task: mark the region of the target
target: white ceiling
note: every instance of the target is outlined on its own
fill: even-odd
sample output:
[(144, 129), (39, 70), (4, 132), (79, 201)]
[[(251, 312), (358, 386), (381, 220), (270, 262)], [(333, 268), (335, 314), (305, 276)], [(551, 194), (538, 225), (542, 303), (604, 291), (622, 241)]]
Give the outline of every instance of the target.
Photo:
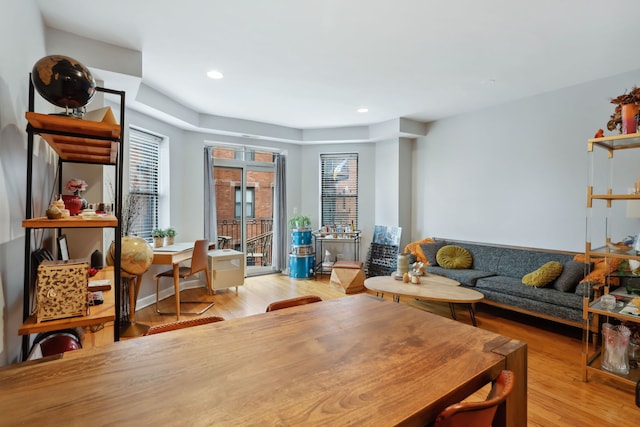
[[(142, 82), (196, 112), (276, 124), (299, 129), (338, 127), (377, 123), (401, 117), (429, 121), (633, 70), (640, 69), (640, 0), (295, 0), (111, 0), (104, 2), (69, 0), (36, 0), (46, 26), (142, 52)], [(221, 80), (209, 80), (204, 73), (211, 69), (219, 69), (226, 77)], [(362, 115), (355, 110), (365, 105), (370, 112)]]

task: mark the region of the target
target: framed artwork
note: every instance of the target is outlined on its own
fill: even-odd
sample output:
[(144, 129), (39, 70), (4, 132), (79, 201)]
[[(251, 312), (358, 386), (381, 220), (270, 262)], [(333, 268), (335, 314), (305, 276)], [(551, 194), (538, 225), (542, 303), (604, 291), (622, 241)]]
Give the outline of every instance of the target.
[(391, 246), (399, 246), (401, 238), (401, 227), (383, 226), (376, 225), (374, 228), (373, 243)]
[(64, 235), (60, 235), (57, 239), (58, 243), (58, 259), (63, 260), (68, 260), (70, 259), (69, 255), (68, 246), (66, 235), (62, 234)]

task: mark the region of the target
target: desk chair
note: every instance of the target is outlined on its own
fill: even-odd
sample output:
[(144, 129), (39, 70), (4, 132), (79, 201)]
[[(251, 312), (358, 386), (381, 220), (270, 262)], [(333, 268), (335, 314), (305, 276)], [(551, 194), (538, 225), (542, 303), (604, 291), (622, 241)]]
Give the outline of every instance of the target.
[(222, 321), (224, 321), (224, 318), (216, 316), (209, 316), (200, 318), (177, 321), (163, 324), (155, 325), (149, 328), (149, 329), (144, 335), (146, 336), (185, 328), (207, 324)]
[(268, 312), (286, 308), (301, 305), (323, 301), (320, 297), (313, 295), (304, 295), (306, 296), (301, 296), (274, 302), (268, 305), (266, 312)]
[[(180, 314), (189, 314), (198, 315), (203, 313), (213, 306), (216, 302), (198, 301), (180, 301), (180, 297), (179, 280), (175, 281), (173, 268), (157, 274), (153, 277), (156, 281), (156, 312), (160, 314), (176, 314), (176, 320), (180, 320)], [(206, 240), (197, 240), (195, 243), (190, 267), (180, 266), (178, 273), (179, 279), (184, 279), (204, 270), (207, 283), (207, 289), (208, 293), (212, 293), (212, 289), (211, 277), (208, 265), (208, 250), (209, 242)], [(176, 312), (161, 312), (159, 309), (159, 288), (160, 278), (170, 278), (174, 281), (176, 304)], [(182, 311), (179, 304), (203, 304), (201, 303), (209, 304), (200, 311)]]
[(437, 417), (432, 427), (461, 427), (465, 426), (484, 427), (490, 427), (493, 421), (498, 407), (507, 397), (511, 392), (514, 386), (514, 376), (513, 371), (503, 370), (493, 383), (493, 386), (486, 400), (481, 402), (463, 402), (451, 405), (443, 410)]

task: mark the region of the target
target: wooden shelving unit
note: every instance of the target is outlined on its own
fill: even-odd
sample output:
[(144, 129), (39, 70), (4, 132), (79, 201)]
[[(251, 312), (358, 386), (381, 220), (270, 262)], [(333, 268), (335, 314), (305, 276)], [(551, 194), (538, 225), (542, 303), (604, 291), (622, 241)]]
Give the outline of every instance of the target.
[[(22, 225), (27, 231), (25, 235), (23, 305), (23, 323), (18, 332), (22, 337), (22, 357), (26, 359), (29, 349), (29, 334), (114, 322), (113, 332), (115, 341), (119, 340), (119, 323), (121, 308), (120, 269), (121, 239), (115, 239), (113, 268), (105, 268), (97, 277), (110, 279), (112, 284), (111, 290), (103, 293), (105, 303), (90, 307), (88, 315), (38, 322), (32, 312), (32, 285), (35, 281), (32, 255), (32, 231), (38, 229), (91, 228), (114, 228), (117, 236), (121, 236), (122, 199), (124, 124), (125, 92), (100, 87), (96, 87), (96, 91), (112, 94), (120, 97), (120, 124), (108, 122), (100, 122), (53, 114), (42, 114), (34, 112), (34, 87), (29, 77), (29, 110), (26, 114), (28, 143), (27, 148), (27, 168), (26, 209), (27, 217), (22, 221)], [(32, 217), (33, 208), (32, 203), (34, 140), (35, 135), (41, 136), (59, 156), (58, 193), (62, 190), (61, 171), (64, 163), (81, 163), (116, 167), (115, 200), (114, 215), (87, 217), (78, 216), (51, 220), (45, 217)]]
[[(618, 306), (611, 310), (603, 309), (601, 302), (601, 295), (596, 295), (592, 301), (587, 294), (583, 300), (583, 351), (582, 356), (583, 380), (587, 382), (590, 373), (602, 375), (609, 377), (630, 385), (635, 385), (640, 379), (640, 368), (630, 369), (628, 374), (624, 374), (612, 372), (602, 367), (602, 355), (601, 322), (604, 318), (609, 323), (627, 322), (640, 323), (640, 316), (629, 315), (620, 312), (623, 306)], [(592, 181), (587, 188), (587, 237), (585, 247), (585, 259), (588, 263), (597, 258), (628, 260), (640, 260), (640, 255), (634, 250), (620, 251), (611, 248), (610, 225), (613, 204), (622, 201), (635, 201), (640, 200), (640, 194), (623, 194), (615, 193), (611, 187), (611, 181), (605, 192), (598, 194), (594, 193)], [(605, 150), (608, 161), (612, 161), (617, 151), (640, 148), (640, 133), (634, 133), (589, 139), (587, 149), (590, 156), (594, 156), (597, 151)], [(604, 241), (593, 246), (590, 231), (593, 226), (592, 212), (595, 203), (605, 203), (607, 212)], [(610, 276), (602, 287), (603, 294), (608, 294), (610, 290)], [(609, 169), (613, 168), (612, 163), (608, 163)], [(590, 182), (594, 177), (590, 175)], [(592, 159), (591, 168), (594, 168)]]

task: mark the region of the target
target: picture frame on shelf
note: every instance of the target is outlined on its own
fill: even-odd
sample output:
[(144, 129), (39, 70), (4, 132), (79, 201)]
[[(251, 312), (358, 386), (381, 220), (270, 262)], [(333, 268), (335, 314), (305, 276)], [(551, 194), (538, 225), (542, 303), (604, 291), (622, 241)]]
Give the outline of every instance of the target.
[(70, 259), (69, 255), (68, 244), (66, 235), (62, 234), (57, 238), (58, 248), (58, 259), (61, 260), (67, 261)]

